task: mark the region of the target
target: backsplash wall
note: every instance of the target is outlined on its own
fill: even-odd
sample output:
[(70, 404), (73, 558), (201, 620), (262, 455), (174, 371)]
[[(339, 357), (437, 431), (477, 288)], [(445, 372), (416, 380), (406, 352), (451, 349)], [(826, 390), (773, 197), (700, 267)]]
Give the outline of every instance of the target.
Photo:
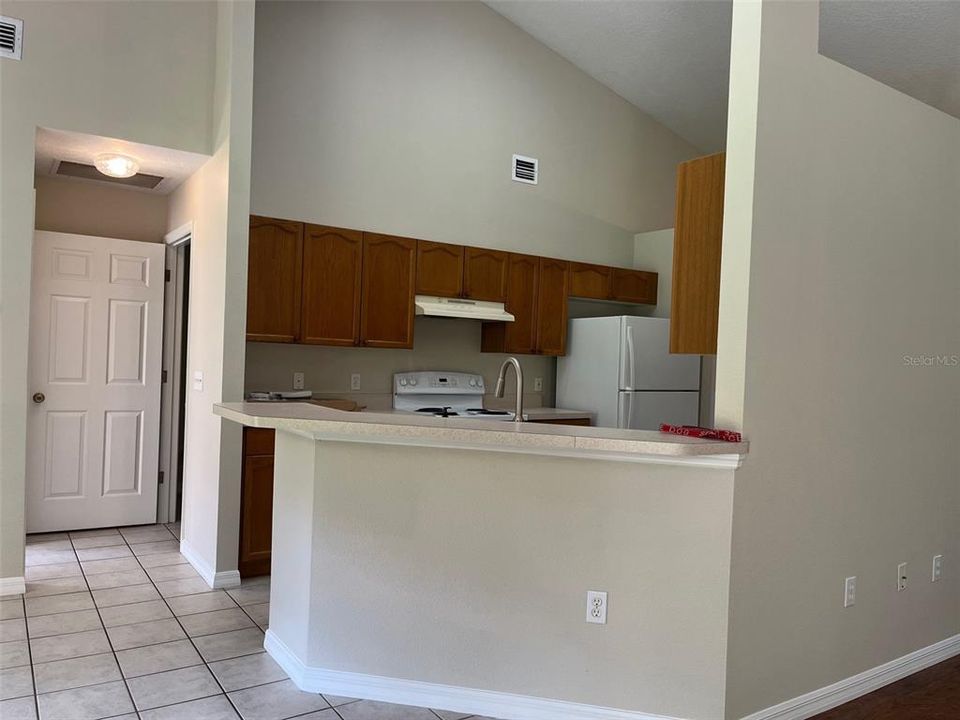
[[(483, 375), (490, 396), (493, 391), (500, 366), (506, 354), (480, 353), (480, 322), (470, 320), (427, 317), (417, 317), (415, 321), (414, 349), (410, 350), (371, 348), (354, 348), (250, 342), (246, 346), (245, 390), (288, 390), (292, 388), (293, 372), (305, 373), (305, 387), (319, 396), (355, 399), (373, 409), (389, 406), (392, 392), (392, 376), (394, 372), (428, 370), (473, 372)], [(525, 402), (530, 406), (553, 405), (555, 382), (556, 360), (551, 357), (519, 355), (525, 381)], [(504, 404), (511, 407), (515, 384), (512, 371), (509, 376), (505, 401), (496, 403), (488, 396), (488, 404)], [(361, 391), (350, 391), (351, 373), (360, 373)], [(543, 392), (533, 392), (536, 377), (543, 379)]]

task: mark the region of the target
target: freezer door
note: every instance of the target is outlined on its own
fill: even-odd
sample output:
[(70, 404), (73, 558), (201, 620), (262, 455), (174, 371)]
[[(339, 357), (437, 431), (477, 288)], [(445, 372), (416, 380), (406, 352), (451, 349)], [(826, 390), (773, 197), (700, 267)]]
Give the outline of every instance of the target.
[(619, 395), (618, 410), (618, 429), (659, 430), (660, 423), (666, 423), (677, 425), (697, 425), (699, 414), (699, 392), (620, 391)]
[(621, 353), (619, 386), (620, 390), (631, 390), (698, 391), (700, 386), (700, 356), (669, 353), (669, 319), (625, 316), (621, 318)]

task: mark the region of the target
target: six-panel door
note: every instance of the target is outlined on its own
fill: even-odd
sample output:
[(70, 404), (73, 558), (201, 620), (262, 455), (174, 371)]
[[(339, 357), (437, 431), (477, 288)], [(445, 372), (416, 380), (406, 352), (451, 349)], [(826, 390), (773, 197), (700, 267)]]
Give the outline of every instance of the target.
[(163, 300), (164, 245), (158, 244), (38, 231), (34, 238), (30, 333), (29, 393), (26, 501), (26, 531), (36, 532), (149, 523), (156, 521)]

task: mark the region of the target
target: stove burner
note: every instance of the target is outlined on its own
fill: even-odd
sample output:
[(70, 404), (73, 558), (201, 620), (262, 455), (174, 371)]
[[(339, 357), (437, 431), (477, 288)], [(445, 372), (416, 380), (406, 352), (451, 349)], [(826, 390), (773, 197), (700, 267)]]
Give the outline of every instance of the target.
[(509, 411), (499, 410), (494, 410), (483, 408), (468, 408), (467, 411), (468, 413), (478, 415), (483, 415), (502, 416), (509, 415)]
[(454, 417), (459, 415), (459, 413), (452, 411), (450, 406), (443, 407), (430, 407), (420, 408), (415, 412), (422, 413), (428, 413), (438, 417)]

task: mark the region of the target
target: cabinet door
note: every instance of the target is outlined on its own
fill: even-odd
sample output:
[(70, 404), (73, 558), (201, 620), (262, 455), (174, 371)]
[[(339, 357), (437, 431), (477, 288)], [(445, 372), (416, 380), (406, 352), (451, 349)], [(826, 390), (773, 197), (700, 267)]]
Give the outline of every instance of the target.
[(609, 299), (611, 294), (611, 278), (612, 268), (605, 266), (571, 262), (569, 266), (570, 278), (570, 296), (580, 298), (603, 300)]
[(463, 246), (417, 240), (416, 274), (416, 294), (450, 297), (457, 297), (461, 296), (463, 277), (464, 251)]
[(255, 216), (251, 216), (249, 235), (247, 307), (247, 340), (290, 343), (298, 340), (300, 327), (302, 249), (303, 227), (300, 223)]
[(725, 153), (719, 153), (683, 163), (678, 167), (671, 314), (670, 351), (674, 353), (715, 354), (717, 342), (724, 188)]
[(304, 230), (303, 251), (303, 287), (301, 329), (301, 341), (305, 343), (352, 346), (359, 342), (362, 245), (362, 232), (314, 225), (306, 225)]
[(467, 247), (465, 251), (463, 279), (463, 296), (469, 299), (499, 302), (505, 302), (507, 293), (508, 261), (509, 254), (503, 251), (471, 247)]
[(272, 449), (274, 432), (271, 430), (244, 428), (244, 456), (241, 483), (240, 534), (238, 566), (241, 577), (246, 577), (269, 574), (270, 568), (272, 541), (272, 514), (274, 458), (272, 454), (259, 454)]
[(642, 304), (657, 304), (658, 274), (653, 272), (616, 268), (612, 268), (611, 299), (618, 301)]
[(540, 258), (537, 315), (537, 352), (549, 355), (564, 355), (567, 329), (568, 262), (547, 258)]
[(505, 323), (503, 352), (514, 353), (535, 353), (537, 337), (537, 298), (540, 276), (540, 259), (533, 256), (510, 254), (508, 265), (508, 284), (505, 308), (516, 317), (514, 322)]
[(415, 277), (416, 241), (411, 239), (363, 232), (362, 290), (361, 307), (361, 344), (373, 347), (402, 348), (413, 348), (414, 295)]

